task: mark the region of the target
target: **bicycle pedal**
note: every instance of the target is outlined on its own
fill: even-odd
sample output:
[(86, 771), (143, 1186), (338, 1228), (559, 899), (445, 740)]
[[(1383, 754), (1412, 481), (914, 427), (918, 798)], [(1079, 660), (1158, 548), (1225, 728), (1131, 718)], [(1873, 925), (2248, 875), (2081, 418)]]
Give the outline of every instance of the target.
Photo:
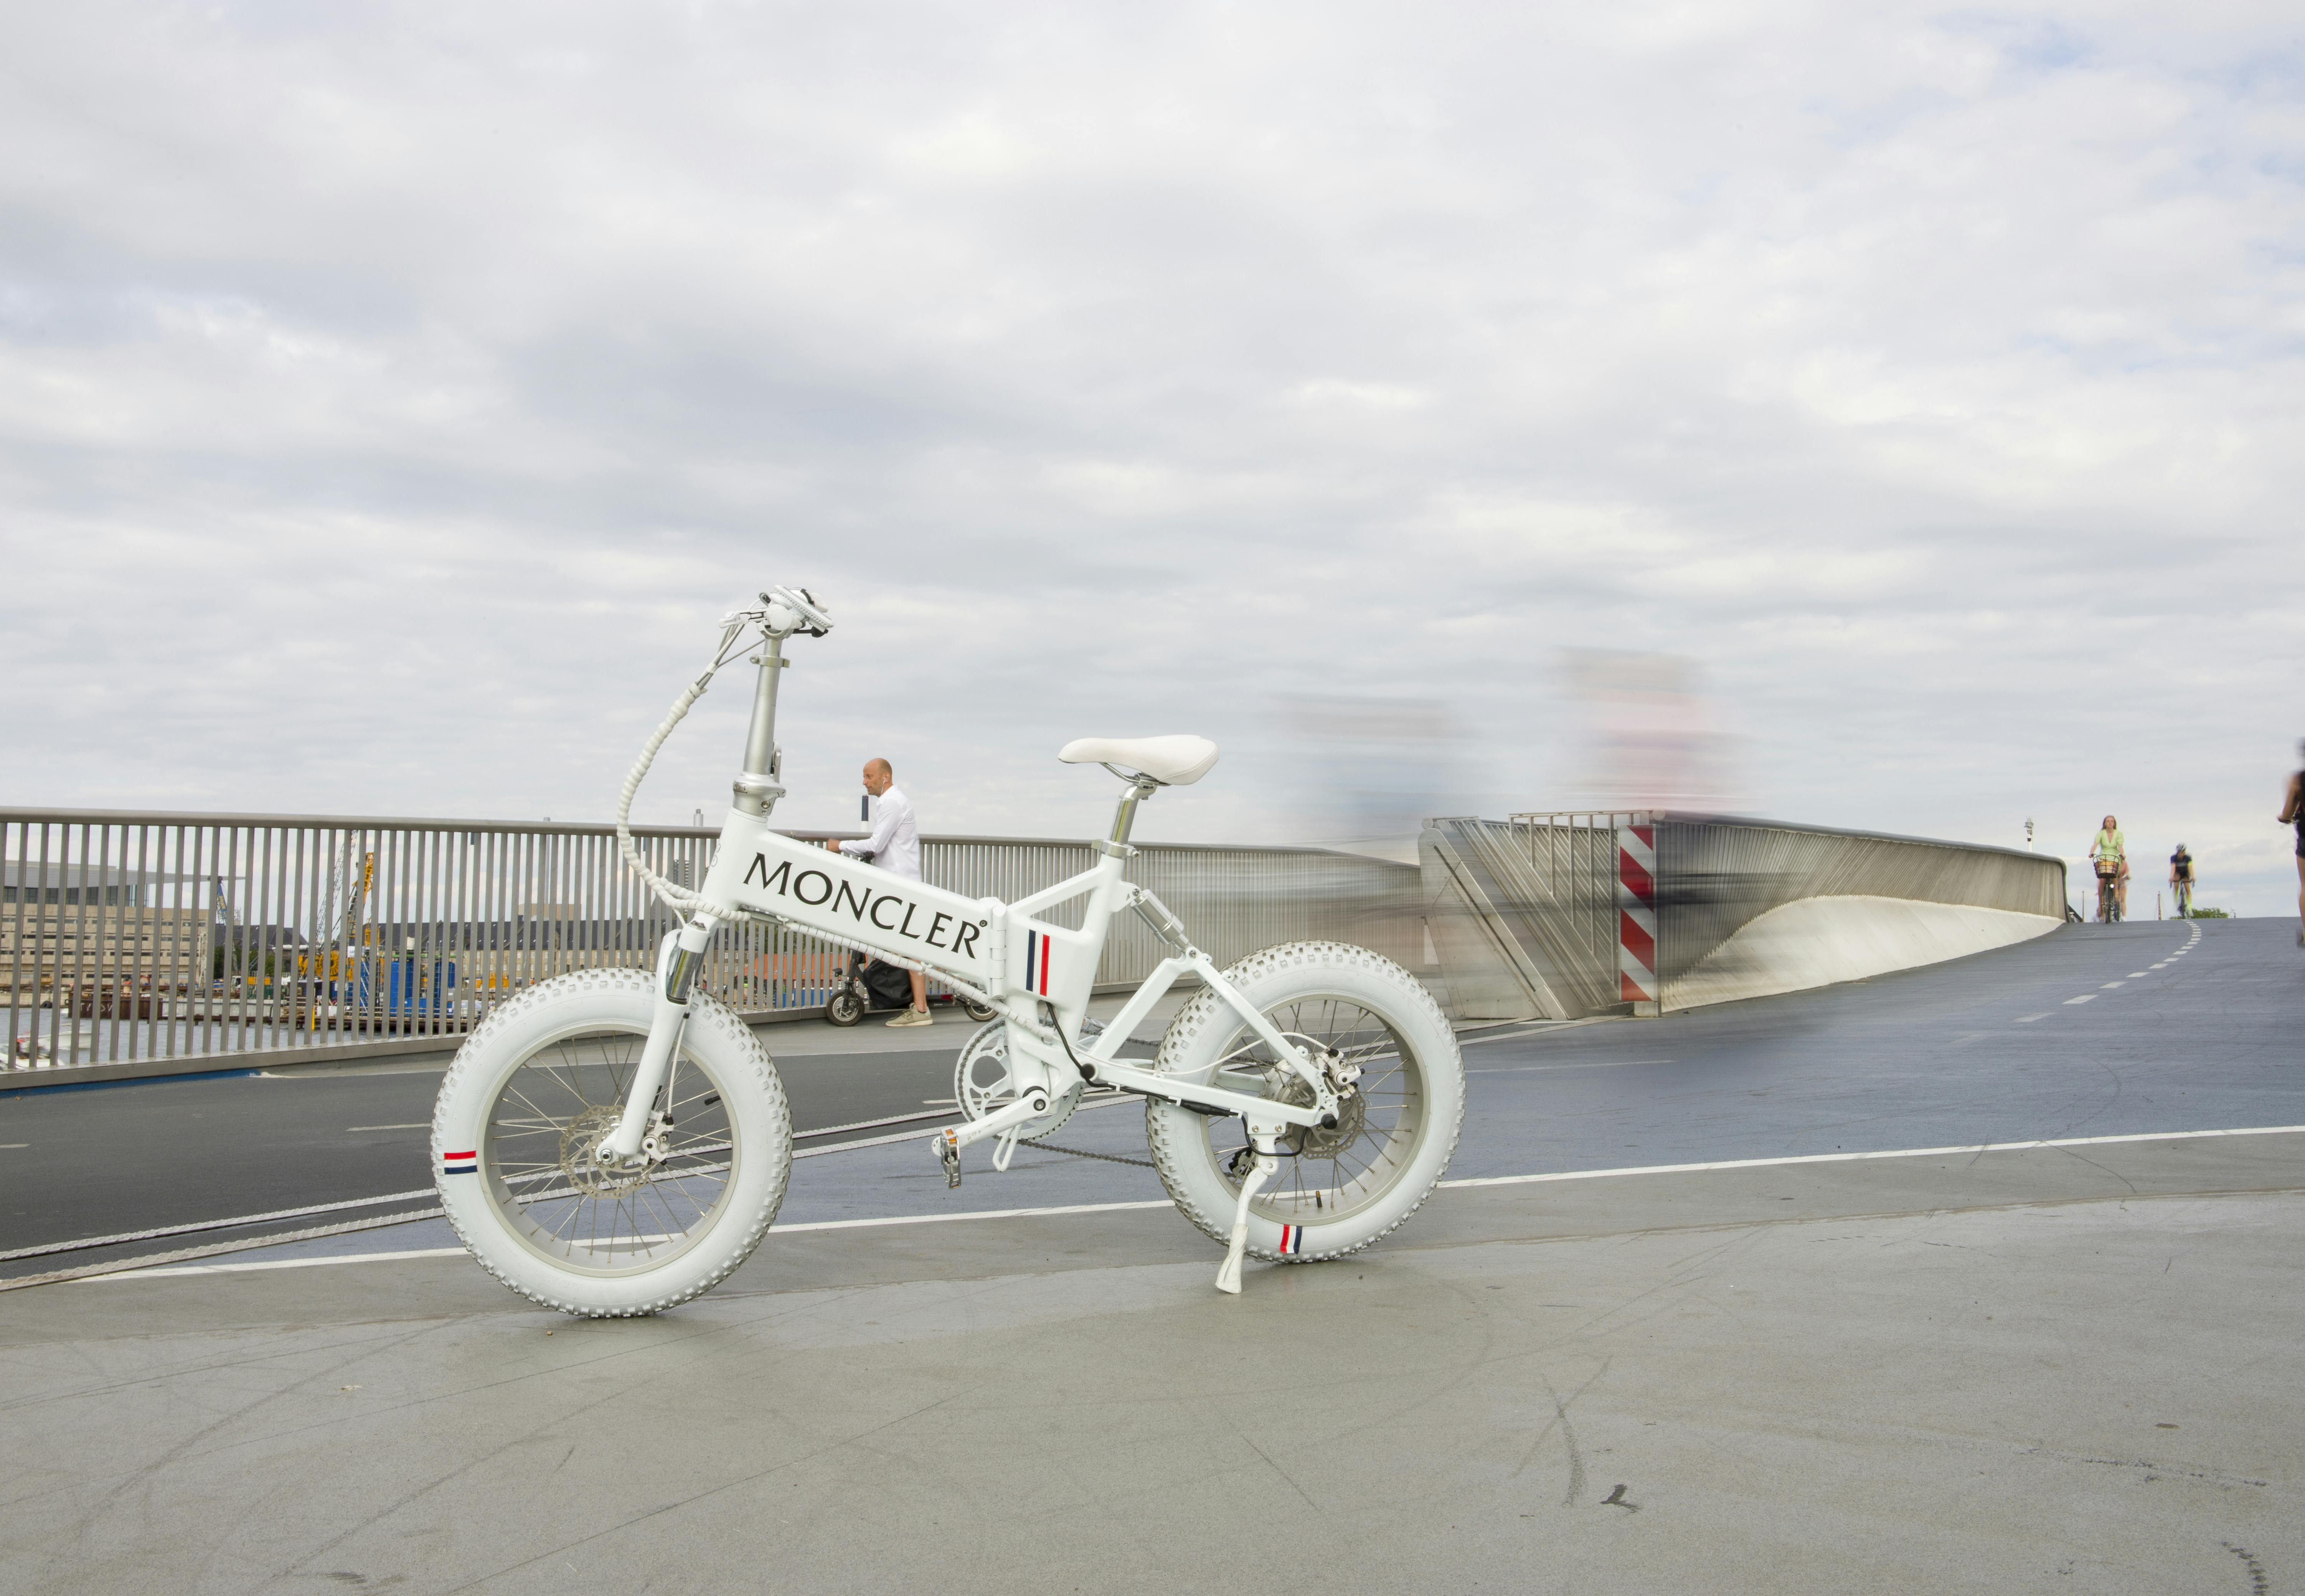
[(935, 1144), (940, 1160), (947, 1176), (948, 1190), (961, 1187), (963, 1178), (962, 1168), (957, 1148), (948, 1134), (936, 1137)]

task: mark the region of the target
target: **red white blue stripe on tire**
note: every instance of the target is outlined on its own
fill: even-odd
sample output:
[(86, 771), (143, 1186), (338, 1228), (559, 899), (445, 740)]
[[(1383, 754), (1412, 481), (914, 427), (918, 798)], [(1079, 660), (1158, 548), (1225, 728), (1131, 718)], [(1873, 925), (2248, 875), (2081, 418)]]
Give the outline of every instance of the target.
[(1278, 1252), (1280, 1256), (1300, 1255), (1304, 1235), (1303, 1227), (1291, 1225), (1282, 1225)]
[(476, 1173), (477, 1165), (477, 1150), (460, 1152), (445, 1152), (442, 1156), (442, 1174)]

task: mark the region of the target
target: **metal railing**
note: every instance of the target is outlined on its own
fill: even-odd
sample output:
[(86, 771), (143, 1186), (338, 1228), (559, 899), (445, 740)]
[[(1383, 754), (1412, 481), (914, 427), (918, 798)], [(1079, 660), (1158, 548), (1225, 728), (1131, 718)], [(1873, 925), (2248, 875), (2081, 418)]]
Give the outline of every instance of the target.
[[(0, 809), (0, 997), (6, 1004), (4, 1071), (160, 1060), (374, 1050), (375, 1044), (449, 1045), (511, 994), (566, 971), (605, 966), (649, 967), (673, 918), (624, 867), (611, 826), (404, 819)], [(1321, 850), (1145, 845), (1127, 872), (1174, 908), (1220, 965), (1273, 943), (1318, 936), (1375, 946), (1416, 968), (1424, 962), (1413, 868)], [(830, 944), (772, 925), (724, 927), (709, 949), (700, 984), (754, 1019), (804, 1013), (824, 1004), (844, 955)], [(954, 891), (1014, 900), (1086, 870), (1095, 855), (1085, 842), (934, 836), (923, 840), (923, 876)], [(702, 880), (718, 839), (710, 828), (633, 827), (650, 867), (679, 885)], [(1149, 930), (1128, 917), (1116, 922), (1097, 975), (1100, 985), (1134, 984), (1161, 956)], [(804, 839), (855, 834), (791, 832)]]
[(1436, 935), (1459, 1010), (1467, 1017), (1516, 1012), (1568, 1018), (1625, 1010), (1619, 975), (1618, 833), (1624, 827), (1653, 828), (1655, 853), (1655, 950), (1662, 1007), (1677, 1007), (1685, 977), (1742, 927), (1770, 910), (1804, 898), (1871, 896), (2062, 917), (2065, 900), (2064, 864), (2054, 857), (2006, 848), (1735, 819), (1623, 811), (1524, 812), (1500, 822), (1467, 817), (1431, 820), (1422, 845)]

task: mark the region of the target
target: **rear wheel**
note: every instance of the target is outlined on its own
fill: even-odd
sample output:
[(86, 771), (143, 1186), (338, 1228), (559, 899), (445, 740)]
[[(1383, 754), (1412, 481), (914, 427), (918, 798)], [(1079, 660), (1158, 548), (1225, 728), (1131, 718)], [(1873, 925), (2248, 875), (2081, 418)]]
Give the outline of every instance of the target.
[[(1283, 1139), (1280, 1171), (1249, 1206), (1249, 1253), (1293, 1262), (1340, 1256), (1367, 1246), (1407, 1220), (1437, 1184), (1457, 1142), (1465, 1102), (1462, 1062), (1451, 1029), (1425, 989), (1402, 968), (1365, 949), (1333, 943), (1303, 943), (1265, 950), (1226, 972), (1226, 979), (1284, 1035), (1358, 1066), (1361, 1076), (1341, 1103), (1336, 1129), (1296, 1129)], [(1213, 1240), (1228, 1242), (1247, 1154), (1244, 1123), (1155, 1102), (1147, 1105), (1147, 1131), (1156, 1168), (1180, 1210)], [(1228, 1004), (1204, 989), (1179, 1013), (1164, 1039), (1156, 1068), (1238, 1091), (1309, 1103), (1310, 1094)]]
[(719, 1002), (697, 995), (638, 1170), (612, 1170), (591, 1154), (617, 1121), (649, 1032), (655, 998), (651, 976), (636, 970), (573, 972), (528, 990), (493, 1014), (466, 1041), (443, 1082), (433, 1126), (434, 1170), (447, 1217), (476, 1259), (506, 1285), (544, 1305), (585, 1316), (632, 1316), (671, 1307), (718, 1285), (757, 1247), (778, 1209), (790, 1168), (791, 1142), (787, 1108), (772, 1064), (739, 1016)]

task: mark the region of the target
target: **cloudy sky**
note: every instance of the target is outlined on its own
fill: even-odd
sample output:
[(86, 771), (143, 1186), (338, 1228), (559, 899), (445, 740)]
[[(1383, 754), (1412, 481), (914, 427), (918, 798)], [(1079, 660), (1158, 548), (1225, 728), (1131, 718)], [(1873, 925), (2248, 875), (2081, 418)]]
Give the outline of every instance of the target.
[[(1152, 806), (1144, 835), (1223, 841), (1332, 837), (1358, 811), (1562, 808), (1589, 793), (1592, 650), (1680, 657), (1704, 684), (1722, 802), (1801, 821), (2006, 843), (2079, 854), (2107, 808), (2155, 863), (2182, 837), (2202, 857), (2207, 902), (2280, 913), (2296, 887), (2275, 809), (2299, 734), (2305, 566), (2305, 49), (2293, 4), (1952, 9), (1900, 4), (722, 4), (18, 6), (0, 60), (0, 525), (6, 570), (4, 803), (603, 819), (634, 750), (710, 645), (714, 617), (770, 582), (813, 587), (840, 626), (796, 649), (785, 729), (795, 825), (853, 817), (856, 765), (886, 753), (934, 831), (1074, 835), (1100, 824), (1110, 779), (1052, 762), (1070, 736), (1202, 731), (1227, 748), (1208, 781)], [(746, 684), (727, 677), (669, 749), (641, 814), (676, 821), (724, 802)]]

